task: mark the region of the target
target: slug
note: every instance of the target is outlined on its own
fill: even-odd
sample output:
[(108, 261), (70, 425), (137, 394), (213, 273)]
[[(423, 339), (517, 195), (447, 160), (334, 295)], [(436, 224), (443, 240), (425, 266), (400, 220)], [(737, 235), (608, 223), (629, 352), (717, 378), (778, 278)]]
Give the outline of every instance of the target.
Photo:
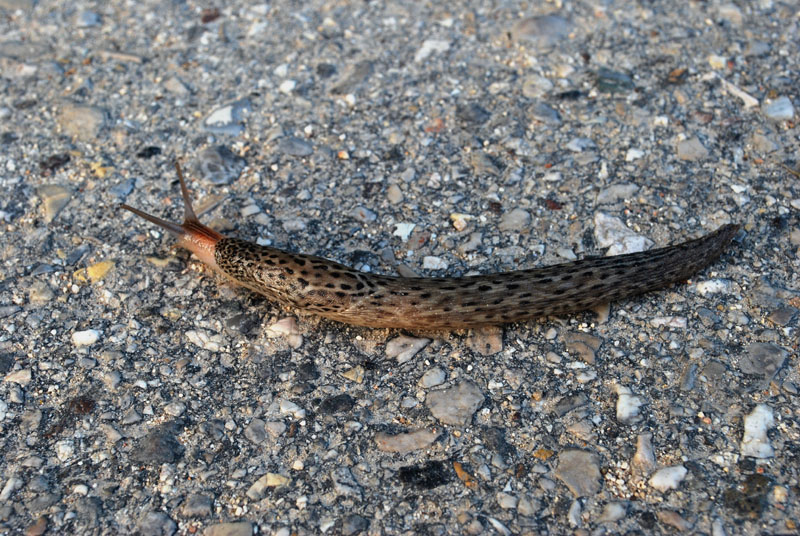
[(333, 261), (310, 255), (293, 253), (225, 236), (200, 223), (192, 208), (189, 192), (178, 164), (176, 164), (184, 205), (184, 220), (182, 224), (166, 221), (125, 204), (120, 206), (178, 236), (178, 244), (192, 252), (204, 263), (241, 285), (285, 306), (348, 324), (373, 328), (450, 329), (476, 327), (522, 321), (537, 317), (578, 312), (600, 304), (633, 296), (683, 281), (718, 258), (740, 228), (735, 224), (728, 224), (703, 237), (660, 249), (609, 257), (587, 258), (576, 262), (502, 273), (454, 278), (407, 278), (363, 273)]

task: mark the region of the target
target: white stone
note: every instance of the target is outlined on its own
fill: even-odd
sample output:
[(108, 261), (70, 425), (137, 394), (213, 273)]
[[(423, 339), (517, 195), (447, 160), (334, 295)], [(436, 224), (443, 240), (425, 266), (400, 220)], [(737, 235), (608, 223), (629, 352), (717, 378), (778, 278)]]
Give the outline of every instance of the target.
[(424, 256), (423, 259), (423, 268), (430, 270), (444, 270), (448, 268), (448, 263), (443, 259), (439, 257), (435, 256)]
[(92, 329), (86, 330), (73, 332), (72, 337), (72, 341), (74, 345), (79, 347), (84, 346), (89, 346), (93, 344), (98, 341), (100, 336), (100, 332), (96, 330)]
[(595, 225), (595, 237), (600, 247), (608, 247), (607, 256), (612, 256), (622, 254), (644, 251), (653, 245), (653, 241), (637, 234), (626, 226), (621, 219), (609, 215), (603, 212), (597, 212), (594, 217)]
[(396, 223), (395, 226), (395, 230), (392, 234), (399, 237), (404, 241), (407, 241), (410, 234), (417, 225), (413, 223)]
[(641, 399), (633, 394), (631, 390), (625, 386), (617, 385), (616, 390), (618, 397), (616, 408), (616, 417), (619, 422), (626, 423), (637, 422), (640, 418), (640, 409), (643, 404)]
[(72, 440), (64, 440), (58, 441), (55, 445), (55, 450), (57, 458), (62, 462), (66, 461), (70, 459), (74, 453), (74, 444)]
[(654, 488), (662, 492), (665, 492), (671, 489), (677, 489), (681, 481), (686, 477), (688, 471), (683, 465), (677, 465), (663, 468), (656, 471), (649, 479), (649, 484)]
[(721, 279), (712, 279), (707, 281), (697, 282), (696, 289), (698, 293), (704, 296), (711, 294), (729, 293), (732, 284), (729, 281)]
[(626, 154), (625, 158), (626, 162), (631, 162), (637, 160), (641, 158), (645, 155), (645, 152), (639, 149), (635, 148), (629, 148)]
[(748, 456), (758, 458), (769, 458), (774, 456), (774, 450), (769, 441), (767, 434), (768, 429), (774, 425), (774, 419), (772, 409), (768, 406), (764, 404), (760, 404), (755, 407), (751, 413), (744, 418), (744, 432), (740, 447), (740, 451), (743, 456)]
[(414, 61), (418, 63), (424, 60), (434, 53), (446, 52), (450, 47), (449, 41), (432, 39), (428, 40), (424, 41), (421, 47), (414, 56)]

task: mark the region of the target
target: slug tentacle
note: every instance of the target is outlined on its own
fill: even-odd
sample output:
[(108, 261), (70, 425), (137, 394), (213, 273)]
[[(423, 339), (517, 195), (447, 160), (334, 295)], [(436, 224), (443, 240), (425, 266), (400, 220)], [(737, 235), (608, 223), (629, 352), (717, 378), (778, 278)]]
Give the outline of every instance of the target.
[(405, 278), (362, 273), (341, 264), (316, 256), (292, 253), (233, 238), (227, 238), (201, 224), (192, 210), (188, 190), (178, 167), (185, 208), (185, 219), (182, 225), (170, 223), (123, 204), (126, 209), (178, 235), (180, 245), (191, 250), (207, 263), (239, 284), (282, 304), (338, 321), (361, 326), (415, 329), (444, 329), (473, 327), (521, 321), (541, 316), (566, 314), (588, 309), (598, 304), (633, 296), (685, 280), (718, 258), (738, 231), (739, 225), (730, 224), (700, 238), (664, 248), (620, 256), (582, 259), (576, 262), (526, 270), (457, 278)]

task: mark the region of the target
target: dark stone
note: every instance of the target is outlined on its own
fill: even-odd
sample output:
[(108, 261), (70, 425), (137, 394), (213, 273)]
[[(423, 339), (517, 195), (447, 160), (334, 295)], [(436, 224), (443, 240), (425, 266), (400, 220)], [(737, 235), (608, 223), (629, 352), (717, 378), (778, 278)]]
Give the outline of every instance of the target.
[(356, 514), (351, 514), (344, 518), (342, 526), (342, 535), (349, 536), (363, 532), (367, 530), (369, 526), (368, 520), (363, 517)]
[(302, 381), (306, 382), (315, 380), (319, 378), (320, 374), (318, 370), (312, 361), (308, 361), (297, 366), (295, 370), (295, 376), (298, 381)]
[(138, 463), (151, 464), (173, 463), (182, 457), (185, 449), (174, 436), (173, 426), (165, 425), (151, 432), (139, 440), (131, 454), (131, 460)]
[(136, 155), (138, 158), (148, 159), (161, 154), (162, 152), (161, 148), (156, 146), (147, 146), (140, 150)]
[(578, 394), (563, 397), (555, 406), (553, 410), (556, 415), (560, 417), (563, 416), (573, 410), (588, 404), (588, 397), (583, 393), (576, 393)]
[(143, 536), (171, 536), (177, 531), (177, 525), (164, 512), (149, 512), (138, 522), (136, 534)]
[(456, 111), (456, 117), (461, 121), (472, 124), (482, 124), (489, 120), (491, 116), (490, 112), (476, 103), (469, 103), (467, 104), (458, 104)]
[(0, 374), (4, 374), (8, 372), (13, 366), (14, 362), (14, 358), (12, 354), (8, 353), (0, 354)]
[(325, 63), (321, 63), (317, 65), (316, 70), (317, 75), (324, 79), (330, 77), (336, 73), (336, 68), (333, 64)]
[(640, 522), (641, 526), (645, 529), (650, 530), (654, 528), (656, 523), (656, 517), (653, 513), (648, 511), (645, 511), (640, 514)]
[(486, 447), (500, 455), (505, 460), (515, 455), (515, 448), (506, 441), (505, 436), (505, 430), (498, 427), (488, 427), (483, 430), (481, 435), (483, 442)]
[(350, 395), (344, 394), (340, 394), (326, 399), (321, 402), (318, 409), (321, 414), (333, 414), (349, 412), (355, 404), (354, 400)]
[(52, 172), (68, 163), (71, 159), (70, 155), (66, 153), (62, 153), (49, 156), (40, 161), (40, 167), (42, 171), (47, 172)]
[(213, 512), (213, 501), (211, 497), (200, 494), (191, 494), (186, 499), (183, 505), (182, 510), (183, 515), (187, 517), (209, 517)]
[(629, 75), (603, 67), (596, 72), (596, 83), (598, 90), (605, 92), (612, 93), (626, 92), (634, 88), (634, 84), (632, 79)]
[(432, 489), (445, 484), (451, 480), (451, 473), (445, 463), (441, 461), (431, 461), (422, 465), (401, 467), (397, 474), (400, 481), (404, 484), (423, 489)]
[(762, 513), (767, 504), (767, 494), (772, 484), (771, 479), (765, 475), (753, 474), (748, 476), (740, 486), (727, 489), (723, 494), (723, 504), (728, 508), (732, 510), (740, 517), (748, 519), (758, 519)]

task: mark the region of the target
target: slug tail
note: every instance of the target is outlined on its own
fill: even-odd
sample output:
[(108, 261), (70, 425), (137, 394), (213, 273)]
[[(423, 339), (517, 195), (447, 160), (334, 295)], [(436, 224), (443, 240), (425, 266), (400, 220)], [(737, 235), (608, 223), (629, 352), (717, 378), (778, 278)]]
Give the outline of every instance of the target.
[(178, 238), (178, 244), (196, 255), (199, 259), (213, 268), (217, 269), (214, 254), (217, 242), (222, 239), (223, 235), (204, 225), (200, 222), (193, 209), (191, 201), (191, 196), (185, 181), (180, 165), (176, 161), (175, 166), (179, 179), (184, 206), (184, 223), (179, 224), (165, 220), (125, 204), (121, 204), (120, 207), (133, 213), (142, 218), (167, 230)]

